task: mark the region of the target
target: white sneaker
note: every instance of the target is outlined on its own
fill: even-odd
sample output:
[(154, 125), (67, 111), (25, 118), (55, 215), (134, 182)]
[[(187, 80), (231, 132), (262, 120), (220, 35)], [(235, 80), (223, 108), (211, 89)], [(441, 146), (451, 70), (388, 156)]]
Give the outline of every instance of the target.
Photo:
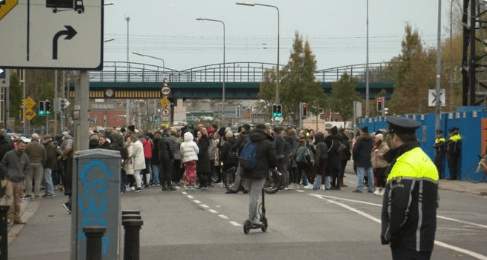
[(377, 188), (374, 192), (375, 195), (381, 195), (380, 192), (379, 188), (378, 190)]
[(307, 184), (309, 185), (304, 186), (304, 189), (313, 189), (313, 185), (311, 184)]

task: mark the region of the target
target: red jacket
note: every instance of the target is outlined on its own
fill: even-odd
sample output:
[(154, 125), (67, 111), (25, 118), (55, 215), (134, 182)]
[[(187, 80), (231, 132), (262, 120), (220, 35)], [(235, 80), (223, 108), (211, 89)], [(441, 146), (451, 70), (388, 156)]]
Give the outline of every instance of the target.
[(145, 158), (147, 159), (151, 159), (152, 157), (152, 151), (153, 143), (151, 139), (149, 138), (145, 138), (143, 142), (144, 154)]

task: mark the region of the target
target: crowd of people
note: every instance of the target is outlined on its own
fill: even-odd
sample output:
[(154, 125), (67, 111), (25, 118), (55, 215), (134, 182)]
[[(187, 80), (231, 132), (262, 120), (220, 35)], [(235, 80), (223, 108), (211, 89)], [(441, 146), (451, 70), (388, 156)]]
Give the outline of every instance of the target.
[[(217, 183), (223, 182), (227, 171), (233, 172), (233, 184), (228, 186), (226, 193), (249, 192), (249, 185), (243, 181), (243, 175), (239, 160), (240, 153), (247, 143), (251, 142), (252, 126), (245, 124), (235, 129), (201, 124), (195, 127), (167, 128), (152, 132), (137, 130), (134, 126), (118, 129), (90, 129), (89, 149), (106, 149), (119, 151), (121, 156), (121, 192), (140, 192), (149, 187), (158, 187), (163, 191), (174, 191), (176, 185), (189, 190), (205, 190)], [(300, 188), (319, 190), (340, 190), (344, 185), (345, 169), (349, 160), (353, 158), (357, 181), (356, 192), (363, 192), (364, 183), (367, 183), (369, 192), (381, 193), (385, 184), (384, 172), (388, 165), (383, 156), (389, 149), (381, 132), (371, 136), (364, 127), (358, 135), (333, 126), (324, 133), (311, 130), (279, 127), (272, 128), (267, 124), (267, 135), (272, 144), (271, 150), (275, 156), (275, 169), (283, 175), (279, 189)], [(20, 217), (20, 203), (22, 199), (33, 199), (55, 196), (59, 190), (70, 198), (73, 166), (73, 137), (67, 132), (63, 132), (61, 136), (39, 135), (35, 133), (29, 138), (18, 136), (8, 136), (5, 132), (0, 132), (0, 172), (5, 181), (4, 192), (11, 206), (10, 218), (12, 223), (23, 223)], [(63, 206), (70, 212), (71, 204), (69, 199)]]

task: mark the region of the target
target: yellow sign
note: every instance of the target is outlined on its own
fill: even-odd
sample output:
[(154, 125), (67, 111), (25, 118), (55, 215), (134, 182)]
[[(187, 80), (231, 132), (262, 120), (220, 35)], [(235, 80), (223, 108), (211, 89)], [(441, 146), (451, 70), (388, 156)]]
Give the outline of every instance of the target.
[(23, 100), (23, 102), (24, 108), (28, 110), (32, 110), (35, 107), (36, 103), (31, 97), (28, 97)]
[(5, 3), (2, 5), (0, 5), (0, 20), (6, 16), (16, 5), (17, 7), (18, 1), (19, 0), (5, 0)]
[(24, 118), (29, 121), (30, 121), (34, 118), (36, 117), (36, 112), (30, 109), (26, 109), (24, 112)]
[(161, 107), (164, 108), (168, 108), (170, 104), (170, 100), (166, 97), (168, 96), (164, 96), (160, 101)]

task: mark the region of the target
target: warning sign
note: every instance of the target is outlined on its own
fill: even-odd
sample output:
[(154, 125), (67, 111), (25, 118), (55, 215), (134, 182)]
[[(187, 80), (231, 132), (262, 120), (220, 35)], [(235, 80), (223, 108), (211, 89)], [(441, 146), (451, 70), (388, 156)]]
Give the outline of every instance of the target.
[(4, 1), (3, 5), (1, 0), (0, 1), (0, 20), (6, 16), (16, 5), (17, 7), (18, 1), (19, 0), (4, 0)]

